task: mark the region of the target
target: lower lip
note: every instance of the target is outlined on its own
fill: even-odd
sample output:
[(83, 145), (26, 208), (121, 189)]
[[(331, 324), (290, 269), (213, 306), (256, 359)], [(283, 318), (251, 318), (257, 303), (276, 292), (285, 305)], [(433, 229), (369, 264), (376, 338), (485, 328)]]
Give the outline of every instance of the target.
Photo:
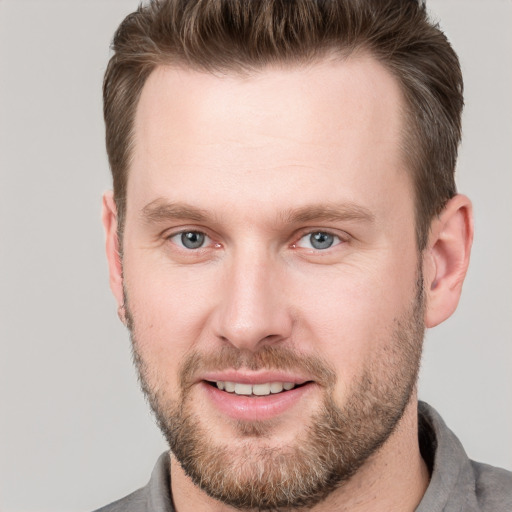
[(203, 381), (201, 385), (208, 397), (219, 410), (226, 415), (236, 420), (255, 421), (260, 421), (272, 419), (284, 413), (297, 404), (305, 395), (311, 391), (314, 385), (313, 383), (308, 383), (294, 389), (280, 393), (263, 396), (249, 396), (239, 395), (223, 391)]

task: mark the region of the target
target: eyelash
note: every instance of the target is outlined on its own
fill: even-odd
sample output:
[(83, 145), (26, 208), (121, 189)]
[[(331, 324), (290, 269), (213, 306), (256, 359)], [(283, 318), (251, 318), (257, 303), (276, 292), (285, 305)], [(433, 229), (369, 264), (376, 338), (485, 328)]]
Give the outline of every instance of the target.
[[(294, 249), (302, 248), (308, 250), (316, 252), (323, 252), (346, 242), (348, 237), (333, 233), (330, 230), (314, 229), (302, 233), (296, 242), (292, 243), (291, 246)], [(208, 241), (213, 242), (212, 238), (204, 231), (191, 229), (184, 229), (169, 235), (165, 238), (184, 250), (189, 251), (197, 251), (208, 248), (203, 243)], [(311, 237), (320, 234), (325, 236), (332, 237), (334, 240), (332, 244), (324, 248), (307, 247), (303, 247), (298, 244), (307, 237)], [(192, 234), (199, 235), (204, 237), (204, 241), (199, 247), (186, 247), (183, 242), (183, 238), (181, 238), (181, 243), (172, 240), (178, 237), (182, 237), (186, 234)], [(214, 243), (214, 248), (220, 248), (222, 244), (218, 243)]]
[[(328, 230), (319, 229), (315, 229), (304, 233), (299, 237), (298, 241), (292, 244), (292, 248), (302, 248), (317, 252), (322, 252), (326, 251), (343, 243), (347, 241), (346, 238), (332, 232)], [(334, 239), (331, 245), (321, 249), (313, 247), (303, 247), (299, 246), (300, 241), (308, 237), (310, 241), (314, 235), (321, 235), (331, 237)]]
[[(206, 233), (204, 231), (191, 229), (186, 229), (171, 234), (166, 237), (167, 239), (179, 247), (184, 250), (191, 251), (205, 249), (205, 247), (202, 243), (198, 248), (193, 248), (185, 247), (182, 240), (181, 244), (177, 242), (173, 242), (173, 238), (174, 239), (178, 237), (182, 237), (187, 234), (193, 234), (203, 236), (205, 241), (209, 240), (212, 241), (211, 237)], [(221, 245), (217, 243), (213, 245), (217, 248)]]

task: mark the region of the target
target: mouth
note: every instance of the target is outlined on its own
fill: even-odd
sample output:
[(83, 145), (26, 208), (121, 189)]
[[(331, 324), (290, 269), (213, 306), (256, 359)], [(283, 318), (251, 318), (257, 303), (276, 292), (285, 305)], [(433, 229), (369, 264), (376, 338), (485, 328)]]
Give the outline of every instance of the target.
[(209, 385), (227, 393), (230, 393), (241, 396), (258, 397), (281, 394), (303, 386), (309, 383), (311, 381), (307, 381), (299, 384), (291, 382), (277, 382), (255, 383), (254, 384), (228, 381), (204, 381)]
[(295, 383), (287, 379), (282, 380), (277, 376), (254, 376), (234, 374), (223, 380), (219, 380), (219, 376), (215, 377), (207, 377), (200, 382), (200, 387), (214, 408), (223, 415), (239, 421), (261, 421), (273, 419), (280, 417), (288, 411), (300, 411), (301, 404), (305, 404), (304, 399), (319, 389), (315, 382), (310, 380), (295, 379)]

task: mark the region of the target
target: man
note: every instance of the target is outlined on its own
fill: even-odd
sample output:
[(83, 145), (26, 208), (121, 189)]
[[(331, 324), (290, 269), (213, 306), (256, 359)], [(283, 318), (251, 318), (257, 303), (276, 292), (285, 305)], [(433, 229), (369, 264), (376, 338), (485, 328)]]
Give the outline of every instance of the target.
[(453, 175), (461, 130), (462, 82), (458, 59), (441, 31), (429, 22), (424, 6), (412, 0), (324, 1), (170, 0), (151, 2), (126, 18), (117, 31), (104, 85), (107, 148), (114, 181), (114, 193), (104, 195), (104, 214), (111, 287), (119, 306), (119, 316), (130, 330), (140, 382), (171, 449), (159, 459), (148, 486), (102, 510), (159, 511), (283, 510), (504, 511), (512, 507), (512, 477), (508, 472), (469, 461), (458, 441), (431, 407), (417, 401), (416, 387), (424, 330), (446, 320), (457, 306), (469, 260), (473, 229), (470, 199), (456, 193)]

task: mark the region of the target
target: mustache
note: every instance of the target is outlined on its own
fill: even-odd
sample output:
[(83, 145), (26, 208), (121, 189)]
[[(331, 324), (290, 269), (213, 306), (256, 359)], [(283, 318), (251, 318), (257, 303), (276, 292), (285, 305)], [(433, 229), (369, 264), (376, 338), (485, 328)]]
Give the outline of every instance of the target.
[(323, 359), (314, 355), (301, 353), (289, 348), (281, 346), (265, 346), (256, 352), (244, 349), (240, 350), (231, 345), (226, 345), (215, 351), (205, 353), (194, 351), (188, 355), (181, 366), (179, 373), (181, 389), (186, 390), (196, 381), (197, 375), (204, 372), (246, 369), (251, 371), (266, 370), (276, 370), (299, 371), (311, 377), (315, 382), (329, 388), (335, 387), (336, 379), (336, 374), (333, 368)]

